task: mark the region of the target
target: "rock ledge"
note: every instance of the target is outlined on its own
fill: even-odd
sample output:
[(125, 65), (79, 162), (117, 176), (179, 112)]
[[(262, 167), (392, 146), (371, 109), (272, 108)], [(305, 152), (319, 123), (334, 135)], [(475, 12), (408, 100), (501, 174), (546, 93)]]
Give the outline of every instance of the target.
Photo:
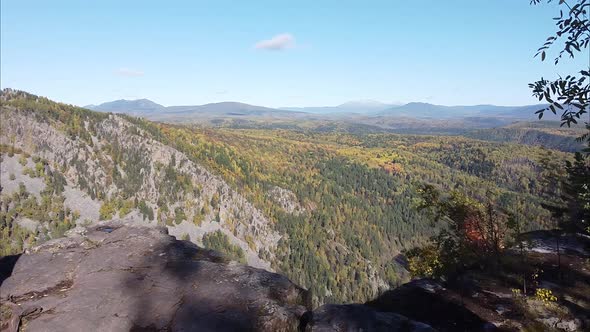
[(200, 248), (187, 241), (178, 241), (163, 228), (131, 227), (114, 222), (73, 234), (68, 237), (47, 242), (12, 260), (12, 272), (0, 287), (2, 330), (61, 331), (151, 331), (219, 331), (242, 330), (281, 331), (298, 330), (299, 319), (306, 310), (307, 291), (292, 283), (284, 276), (229, 261), (216, 252)]

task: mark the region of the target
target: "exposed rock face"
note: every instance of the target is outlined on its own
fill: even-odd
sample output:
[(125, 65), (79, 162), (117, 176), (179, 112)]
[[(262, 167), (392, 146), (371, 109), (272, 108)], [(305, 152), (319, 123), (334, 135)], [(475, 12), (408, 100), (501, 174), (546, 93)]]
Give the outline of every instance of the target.
[[(582, 234), (565, 234), (554, 231), (533, 231), (521, 235), (519, 240), (523, 241), (524, 247), (525, 250), (543, 254), (547, 254), (556, 253), (557, 245), (556, 239), (559, 237), (559, 246), (561, 254), (568, 254), (585, 258), (590, 258), (590, 237)], [(516, 246), (513, 250), (519, 250)]]
[(307, 291), (290, 282), (286, 277), (263, 270), (230, 262), (215, 252), (200, 248), (187, 241), (179, 241), (168, 235), (164, 228), (133, 227), (111, 222), (64, 238), (47, 242), (20, 256), (13, 267), (11, 276), (4, 280), (0, 288), (3, 329), (33, 331), (128, 331), (132, 330), (213, 331), (255, 330), (266, 331), (286, 331), (297, 330), (300, 316), (306, 311)]
[[(10, 157), (6, 155), (2, 155), (3, 160), (0, 164), (0, 184), (2, 188), (2, 192), (8, 194), (18, 191), (19, 185), (22, 182), (26, 187), (28, 192), (29, 192), (39, 199), (40, 193), (44, 190), (46, 186), (42, 178), (33, 178), (23, 174), (24, 166), (19, 163), (17, 156)], [(34, 164), (28, 158), (26, 167), (34, 168)], [(12, 180), (11, 175), (15, 177)]]
[[(0, 143), (14, 146), (19, 149), (47, 160), (55, 167), (64, 167), (68, 185), (65, 194), (67, 205), (81, 212), (80, 221), (98, 222), (98, 209), (101, 202), (84, 196), (81, 187), (82, 182), (88, 187), (103, 190), (108, 197), (115, 197), (124, 189), (117, 186), (109, 175), (116, 168), (123, 178), (127, 180), (124, 170), (116, 163), (104, 151), (115, 145), (126, 155), (137, 158), (126, 162), (141, 165), (141, 182), (133, 193), (136, 199), (143, 200), (154, 209), (155, 216), (162, 212), (166, 220), (176, 220), (175, 208), (181, 208), (185, 215), (183, 229), (175, 230), (178, 223), (169, 223), (171, 234), (181, 235), (187, 233), (193, 242), (199, 243), (205, 233), (221, 229), (229, 240), (244, 251), (249, 265), (272, 271), (271, 263), (274, 259), (274, 252), (281, 235), (272, 228), (272, 222), (259, 210), (221, 178), (191, 160), (183, 153), (154, 139), (144, 131), (118, 115), (111, 115), (93, 125), (97, 136), (92, 136), (92, 145), (80, 139), (73, 138), (58, 129), (60, 125), (40, 121), (31, 113), (3, 106), (0, 115)], [(5, 192), (9, 193), (17, 189), (20, 182), (24, 182), (28, 190), (38, 195), (44, 185), (42, 179), (33, 179), (22, 175), (22, 168), (15, 158), (7, 158), (6, 167), (2, 165), (1, 179)], [(162, 169), (173, 161), (175, 172), (188, 178), (198, 192), (185, 192), (179, 188), (174, 189), (174, 198), (168, 204), (168, 212), (159, 211), (156, 203), (161, 199), (165, 173)], [(210, 208), (199, 227), (192, 222), (195, 215), (211, 202), (214, 196), (218, 196), (217, 209)], [(259, 255), (260, 250), (269, 254), (264, 260)], [(9, 180), (14, 172), (16, 180)], [(78, 193), (72, 193), (70, 189), (75, 189)], [(136, 221), (142, 221), (140, 216)]]
[(285, 212), (293, 214), (298, 215), (305, 212), (305, 208), (300, 205), (295, 194), (291, 191), (277, 186), (274, 186), (267, 194), (270, 198), (278, 204)]
[(31, 249), (19, 256), (6, 257), (1, 260), (0, 313), (2, 317), (2, 330), (13, 331), (240, 331), (246, 330), (267, 331), (435, 331), (427, 325), (413, 321), (396, 313), (379, 311), (362, 304), (340, 305), (326, 305), (309, 312), (310, 297), (307, 291), (297, 286), (281, 275), (231, 262), (216, 252), (200, 248), (187, 241), (180, 241), (167, 234), (166, 228), (158, 227), (133, 226), (120, 221), (109, 221), (88, 229), (77, 228), (69, 232), (67, 237), (50, 241)]
[[(216, 252), (200, 248), (188, 241), (180, 241), (169, 235), (165, 227), (148, 227), (118, 220), (106, 222), (87, 228), (74, 228), (63, 238), (49, 241), (27, 250), (25, 254), (0, 258), (0, 330), (5, 331), (295, 331), (404, 331), (408, 332), (455, 331), (518, 331), (532, 324), (541, 329), (551, 328), (566, 331), (584, 330), (588, 325), (585, 281), (573, 282), (571, 290), (547, 280), (542, 280), (543, 286), (555, 290), (563, 304), (547, 307), (532, 296), (515, 301), (508, 289), (487, 272), (469, 272), (459, 280), (443, 283), (428, 279), (416, 280), (384, 293), (377, 298), (364, 304), (325, 305), (310, 311), (310, 294), (281, 275), (231, 262)], [(562, 254), (563, 265), (577, 267), (576, 275), (588, 276), (582, 262), (567, 254)], [(534, 321), (526, 317), (535, 313)]]

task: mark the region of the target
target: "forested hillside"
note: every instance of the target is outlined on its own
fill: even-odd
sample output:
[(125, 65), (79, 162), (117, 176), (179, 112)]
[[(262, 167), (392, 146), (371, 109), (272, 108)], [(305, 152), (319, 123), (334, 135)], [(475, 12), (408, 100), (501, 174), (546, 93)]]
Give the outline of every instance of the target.
[[(510, 143), (491, 142), (461, 137), (410, 135), (358, 132), (354, 134), (312, 130), (204, 128), (156, 123), (133, 117), (93, 112), (13, 90), (4, 90), (2, 94), (2, 205), (0, 216), (2, 231), (3, 254), (17, 251), (60, 234), (80, 223), (93, 223), (99, 219), (126, 218), (131, 222), (167, 225), (173, 235), (226, 252), (230, 257), (284, 273), (295, 282), (311, 290), (316, 302), (364, 301), (409, 278), (398, 256), (406, 250), (429, 243), (429, 238), (446, 225), (434, 224), (431, 216), (417, 209), (420, 185), (426, 183), (446, 192), (455, 191), (527, 220), (530, 228), (551, 227), (550, 213), (543, 208), (543, 161), (559, 163), (571, 157), (569, 153)], [(76, 208), (75, 192), (97, 206), (96, 215)], [(24, 217), (40, 222), (38, 227), (25, 227)], [(43, 189), (35, 191), (35, 179), (43, 181)], [(7, 160), (20, 174), (10, 174)]]
[(583, 142), (576, 141), (576, 138), (584, 134), (585, 130), (582, 126), (564, 127), (559, 127), (558, 121), (545, 121), (536, 123), (524, 122), (518, 122), (504, 127), (475, 130), (465, 133), (464, 136), (483, 140), (501, 142), (509, 142), (537, 146), (541, 146), (552, 149), (568, 152), (574, 152), (581, 151), (584, 146)]

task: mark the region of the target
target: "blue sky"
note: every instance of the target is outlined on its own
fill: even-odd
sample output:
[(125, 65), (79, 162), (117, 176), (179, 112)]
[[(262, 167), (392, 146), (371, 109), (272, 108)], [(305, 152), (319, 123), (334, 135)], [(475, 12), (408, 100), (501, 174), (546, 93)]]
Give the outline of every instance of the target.
[(1, 86), (21, 89), (60, 101), (81, 105), (120, 99), (148, 98), (164, 105), (187, 105), (231, 100), (272, 107), (336, 105), (350, 100), (371, 99), (386, 102), (420, 101), (446, 105), (484, 104), (517, 105), (536, 103), (526, 85), (542, 76), (549, 78), (578, 71), (585, 65), (583, 57), (554, 66), (551, 61), (544, 63), (532, 58), (536, 50), (553, 31), (552, 17), (558, 12), (555, 5), (529, 6), (529, 0), (323, 1), (59, 1), (1, 0)]

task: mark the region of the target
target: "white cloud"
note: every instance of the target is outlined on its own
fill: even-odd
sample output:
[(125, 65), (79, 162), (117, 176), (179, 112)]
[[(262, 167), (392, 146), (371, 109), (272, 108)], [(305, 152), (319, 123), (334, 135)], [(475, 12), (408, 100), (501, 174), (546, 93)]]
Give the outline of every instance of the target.
[(140, 70), (138, 70), (127, 68), (120, 68), (114, 72), (119, 76), (128, 77), (139, 77), (144, 76), (144, 72)]
[(295, 46), (295, 39), (292, 35), (287, 33), (282, 33), (284, 34), (279, 34), (267, 40), (262, 40), (256, 43), (254, 47), (257, 49), (267, 50), (271, 50), (276, 51), (291, 48)]

